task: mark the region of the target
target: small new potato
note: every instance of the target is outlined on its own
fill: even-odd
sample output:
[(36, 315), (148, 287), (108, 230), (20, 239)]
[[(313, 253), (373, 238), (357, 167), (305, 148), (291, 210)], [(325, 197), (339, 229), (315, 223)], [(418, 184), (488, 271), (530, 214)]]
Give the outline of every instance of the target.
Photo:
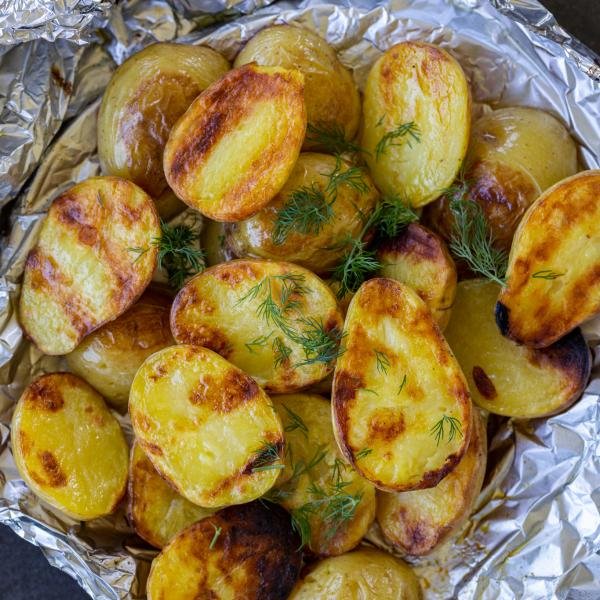
[(98, 151), (103, 173), (119, 176), (134, 182), (155, 198), (165, 191), (167, 185), (162, 167), (163, 149), (172, 126), (187, 109), (196, 96), (230, 69), (228, 61), (217, 52), (208, 47), (168, 43), (158, 43), (148, 46), (125, 61), (114, 73), (103, 97), (98, 120)]
[(18, 471), (29, 488), (43, 500), (72, 518), (80, 520), (91, 520), (114, 512), (125, 494), (127, 481), (128, 459), (128, 447), (118, 422), (108, 409), (101, 396), (83, 380), (69, 373), (51, 373), (39, 377), (26, 388), (16, 406), (12, 421), (12, 451)]
[(206, 265), (210, 267), (229, 261), (236, 258), (226, 245), (225, 229), (226, 225), (223, 223), (206, 219), (201, 234), (201, 246), (205, 253), (206, 259)]
[(266, 206), (280, 190), (288, 178), (298, 157), (306, 129), (306, 112), (303, 95), (304, 83), (302, 74), (297, 70), (249, 65), (231, 71), (200, 94), (171, 130), (164, 152), (164, 172), (169, 185), (181, 200), (213, 220), (231, 222), (248, 218)]

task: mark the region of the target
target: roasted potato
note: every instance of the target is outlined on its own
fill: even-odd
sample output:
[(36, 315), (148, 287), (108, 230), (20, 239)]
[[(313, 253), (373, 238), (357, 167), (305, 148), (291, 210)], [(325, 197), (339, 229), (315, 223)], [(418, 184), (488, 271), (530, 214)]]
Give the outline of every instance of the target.
[(212, 351), (201, 347), (181, 345), (164, 349), (150, 356), (138, 370), (131, 387), (129, 410), (134, 431), (138, 442), (157, 470), (179, 493), (193, 503), (210, 508), (246, 502), (262, 496), (275, 482), (282, 464), (284, 440), (282, 426), (269, 398), (253, 379)]
[(175, 298), (171, 314), (171, 329), (177, 342), (204, 346), (217, 352), (250, 375), (269, 392), (284, 393), (298, 390), (322, 380), (331, 372), (337, 353), (343, 322), (335, 297), (329, 287), (312, 272), (291, 263), (254, 260), (237, 260), (210, 268), (188, 282)]
[(138, 369), (147, 357), (164, 347), (174, 344), (169, 325), (169, 316), (171, 299), (168, 295), (154, 291), (146, 291), (137, 303), (116, 319), (106, 324), (85, 338), (78, 347), (66, 356), (67, 363), (71, 371), (83, 378), (101, 393), (108, 402), (122, 412), (126, 412), (131, 384)]
[(286, 182), (298, 157), (306, 129), (306, 113), (303, 96), (303, 76), (299, 71), (280, 68), (249, 65), (231, 71), (211, 86), (196, 99), (171, 130), (164, 152), (164, 170), (167, 181), (179, 198), (208, 217), (218, 221), (237, 221), (250, 217), (269, 203)]
[(589, 170), (561, 181), (539, 197), (526, 213), (516, 232), (509, 259), (507, 274), (507, 286), (501, 290), (496, 308), (496, 320), (502, 334), (519, 343), (538, 348), (547, 347), (589, 318), (600, 312), (600, 188), (600, 170)]
[[(301, 153), (287, 182), (271, 204), (248, 220), (226, 225), (226, 244), (236, 257), (254, 257), (293, 262), (318, 273), (326, 273), (339, 262), (347, 249), (342, 242), (349, 236), (357, 237), (363, 226), (361, 215), (371, 213), (377, 199), (377, 192), (367, 173), (331, 155), (312, 153)], [(328, 205), (331, 213), (314, 227), (310, 225), (303, 229), (295, 220), (290, 221), (288, 217), (297, 215), (298, 210), (312, 203), (318, 207)], [(348, 175), (351, 169), (358, 174), (348, 182), (338, 181), (338, 177)]]
[[(309, 394), (273, 396), (273, 402), (283, 424), (286, 435), (286, 450), (285, 467), (272, 494), (297, 520), (300, 530), (305, 531), (307, 545), (314, 554), (325, 556), (341, 554), (355, 547), (366, 533), (375, 516), (375, 489), (343, 460), (338, 450), (332, 428), (330, 403), (320, 396)], [(330, 516), (342, 502), (350, 508), (344, 518)]]
[(403, 491), (433, 487), (457, 465), (466, 450), (471, 429), (471, 403), (465, 377), (426, 305), (410, 287), (390, 279), (376, 278), (364, 283), (351, 301), (344, 328), (345, 351), (338, 359), (335, 370), (332, 397), (332, 410), (335, 435), (340, 449), (349, 462), (367, 479), (381, 489), (389, 491)]
[(27, 257), (19, 306), (20, 323), (27, 336), (47, 355), (61, 355), (72, 351), (86, 335), (123, 313), (141, 294), (150, 281), (156, 264), (157, 250), (151, 243), (152, 238), (160, 236), (160, 227), (152, 199), (135, 184), (115, 177), (94, 177), (72, 187), (54, 201), (42, 225), (38, 241)]
[(212, 266), (232, 260), (234, 256), (225, 243), (225, 224), (220, 222), (210, 220), (206, 219), (201, 234), (201, 245), (205, 253), (207, 266)]
[(377, 519), (384, 536), (398, 549), (406, 554), (418, 556), (428, 554), (444, 541), (452, 536), (460, 529), (471, 513), (482, 486), (486, 470), (487, 452), (486, 425), (480, 411), (476, 409), (472, 411), (473, 421), (469, 445), (465, 454), (454, 470), (432, 488), (398, 493), (377, 492)]
[[(239, 53), (234, 63), (235, 68), (250, 63), (268, 66), (277, 66), (301, 71), (305, 80), (304, 94), (308, 123), (315, 127), (328, 131), (340, 129), (347, 140), (352, 140), (357, 132), (360, 116), (360, 100), (358, 91), (350, 73), (340, 62), (334, 50), (321, 37), (304, 28), (288, 25), (274, 25), (264, 29), (254, 36)], [(319, 145), (311, 131), (303, 144), (305, 149), (318, 149)]]
[(28, 487), (43, 500), (74, 519), (89, 520), (113, 513), (126, 492), (128, 461), (128, 447), (118, 422), (108, 409), (101, 396), (83, 380), (69, 373), (51, 373), (39, 377), (27, 387), (17, 404), (12, 418), (12, 452), (18, 470)]
[(172, 126), (187, 109), (197, 95), (229, 70), (229, 63), (222, 55), (207, 47), (167, 43), (156, 43), (145, 48), (128, 59), (115, 71), (103, 97), (98, 120), (98, 151), (103, 173), (120, 176), (137, 184), (155, 198), (161, 194), (167, 186), (162, 166), (163, 149)]
[(168, 188), (155, 199), (156, 208), (160, 218), (164, 221), (169, 221), (187, 209), (187, 205), (180, 200), (170, 188)]
[(494, 319), (494, 307), (500, 288), (498, 284), (483, 280), (468, 280), (459, 283), (451, 319), (445, 334), (468, 380), (473, 401), (490, 412), (505, 416), (521, 418), (533, 418), (547, 416), (564, 410), (579, 398), (588, 381), (591, 366), (590, 351), (580, 331), (576, 330), (545, 349), (534, 349), (519, 345), (501, 336)]
[(385, 552), (370, 548), (362, 548), (353, 552), (321, 561), (300, 580), (290, 595), (290, 600), (369, 600), (374, 599), (421, 600), (422, 592), (416, 576), (407, 564)]
[(374, 64), (368, 76), (364, 95), (361, 146), (367, 150), (365, 157), (376, 185), (385, 194), (393, 195), (402, 194), (414, 207), (422, 206), (436, 199), (445, 188), (452, 184), (464, 160), (469, 140), (471, 104), (469, 87), (465, 75), (457, 61), (446, 51), (436, 46), (419, 42), (403, 42), (392, 47)]
[(382, 241), (378, 246), (377, 257), (382, 266), (378, 275), (396, 280), (413, 288), (429, 308), (442, 331), (448, 323), (456, 289), (457, 277), (456, 266), (443, 240), (425, 227), (417, 223), (412, 223), (405, 228), (394, 238)]

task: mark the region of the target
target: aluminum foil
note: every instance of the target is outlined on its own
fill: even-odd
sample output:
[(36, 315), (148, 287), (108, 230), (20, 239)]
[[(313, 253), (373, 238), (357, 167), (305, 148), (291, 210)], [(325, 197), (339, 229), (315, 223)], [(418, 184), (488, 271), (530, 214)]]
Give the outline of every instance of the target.
[[(52, 200), (64, 189), (99, 172), (95, 143), (98, 98), (116, 64), (150, 42), (172, 40), (208, 44), (232, 59), (246, 40), (272, 22), (293, 22), (315, 30), (333, 45), (362, 88), (371, 63), (389, 46), (404, 39), (420, 39), (443, 45), (458, 58), (471, 81), (477, 111), (489, 106), (518, 104), (543, 108), (556, 114), (570, 127), (580, 145), (582, 167), (600, 167), (600, 72), (590, 51), (569, 36), (535, 0), (457, 0), (394, 0), (385, 3), (368, 0), (268, 4), (259, 0), (235, 5), (224, 0), (135, 0), (112, 7), (105, 30), (94, 32), (76, 16), (85, 13), (82, 7), (104, 14), (106, 3), (89, 0), (55, 2), (28, 0), (23, 6), (71, 7), (72, 22), (42, 12), (25, 38), (15, 9), (7, 15), (0, 0), (0, 43), (32, 40), (0, 51), (0, 208), (5, 204), (0, 276), (0, 521), (43, 550), (50, 563), (72, 575), (91, 596), (98, 599), (141, 598), (152, 554), (130, 531), (122, 513), (85, 524), (68, 519), (33, 496), (19, 478), (10, 453), (10, 415), (23, 387), (37, 374), (64, 368), (60, 359), (45, 357), (24, 340), (14, 313), (26, 254), (35, 242), (38, 226)], [(503, 422), (490, 441), (489, 470), (475, 512), (459, 536), (426, 560), (413, 561), (427, 598), (493, 599), (598, 599), (600, 593), (600, 364), (595, 365), (592, 381), (581, 400), (565, 413), (546, 420)], [(595, 349), (600, 341), (600, 321), (586, 325), (586, 336)], [(375, 525), (368, 535), (371, 544), (387, 547)], [(118, 416), (127, 433), (131, 431), (127, 418)]]

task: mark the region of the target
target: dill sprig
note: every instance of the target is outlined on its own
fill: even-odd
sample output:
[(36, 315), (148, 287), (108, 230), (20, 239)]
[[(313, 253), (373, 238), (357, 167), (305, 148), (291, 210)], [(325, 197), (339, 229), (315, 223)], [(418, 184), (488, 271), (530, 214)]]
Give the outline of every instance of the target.
[(360, 460), (371, 454), (374, 451), (370, 448), (364, 448), (355, 454), (355, 459)]
[(336, 327), (330, 330), (326, 330), (321, 320), (310, 317), (301, 319), (300, 322), (306, 326), (295, 338), (294, 341), (301, 345), (306, 358), (295, 366), (301, 366), (319, 363), (329, 364), (338, 358), (342, 353), (340, 347), (342, 338), (345, 334), (341, 330)]
[(407, 382), (407, 376), (408, 375), (404, 374), (403, 378), (399, 387), (398, 394), (399, 395), (403, 390)]
[(277, 469), (284, 469), (285, 465), (281, 463), (280, 449), (279, 445), (271, 442), (265, 441), (262, 446), (253, 453), (255, 456), (252, 462), (252, 468), (251, 470), (253, 473), (263, 471)]
[(274, 358), (274, 363), (275, 369), (284, 364), (288, 361), (292, 351), (283, 341), (280, 337), (276, 337), (273, 341), (272, 346)]
[(268, 341), (274, 332), (271, 332), (267, 335), (261, 335), (246, 343), (245, 344), (246, 347), (251, 354), (257, 354), (255, 348), (259, 348), (267, 346)]
[(284, 427), (284, 431), (289, 432), (297, 430), (300, 430), (306, 438), (308, 435), (308, 428), (302, 418), (283, 403), (283, 407), (288, 417), (290, 422)]
[(369, 192), (369, 187), (364, 178), (364, 173), (362, 168), (357, 166), (346, 166), (347, 168), (343, 170), (344, 164), (341, 158), (337, 155), (336, 160), (336, 164), (333, 171), (329, 174), (325, 174), (329, 179), (326, 189), (330, 196), (335, 200), (338, 188), (343, 185), (347, 185), (361, 194)]
[(379, 233), (384, 236), (390, 238), (397, 236), (403, 228), (411, 223), (419, 220), (419, 216), (411, 206), (409, 202), (404, 200), (398, 195), (384, 197), (378, 204), (375, 224)]
[(388, 356), (382, 351), (374, 350), (374, 353), (376, 357), (376, 363), (377, 371), (381, 374), (387, 375), (389, 367), (392, 366)]
[[(399, 146), (403, 145), (404, 141), (412, 148), (412, 141), (419, 143), (421, 140), (421, 132), (419, 126), (413, 121), (404, 123), (392, 130), (388, 131), (384, 134), (376, 145), (375, 152), (376, 161), (385, 153), (388, 147), (393, 146)], [(402, 140), (399, 142), (395, 140)]]
[(341, 300), (346, 294), (356, 292), (365, 280), (380, 269), (381, 265), (376, 256), (376, 251), (368, 249), (366, 242), (364, 242), (361, 235), (358, 239), (349, 238), (347, 242), (348, 248), (343, 257), (341, 262), (332, 270), (332, 277), (340, 283), (339, 287), (336, 293), (337, 297)]
[(209, 549), (211, 550), (215, 547), (216, 543), (220, 536), (222, 532), (222, 528), (219, 526), (214, 525), (216, 524), (212, 524), (214, 529), (214, 533), (210, 543), (209, 545)]
[(431, 428), (430, 432), (434, 437), (436, 441), (436, 446), (439, 446), (440, 442), (445, 439), (446, 432), (445, 428), (448, 424), (448, 434), (447, 443), (449, 443), (456, 437), (462, 437), (462, 429), (459, 419), (445, 415)]
[(355, 153), (368, 152), (356, 144), (346, 139), (344, 129), (338, 122), (330, 122), (320, 121), (316, 123), (308, 123), (307, 128), (307, 141), (317, 145), (328, 153), (335, 155), (340, 155), (346, 153)]
[(536, 279), (554, 280), (566, 274), (564, 273), (559, 273), (554, 271), (550, 269), (541, 270), (536, 272), (531, 275), (531, 278)]

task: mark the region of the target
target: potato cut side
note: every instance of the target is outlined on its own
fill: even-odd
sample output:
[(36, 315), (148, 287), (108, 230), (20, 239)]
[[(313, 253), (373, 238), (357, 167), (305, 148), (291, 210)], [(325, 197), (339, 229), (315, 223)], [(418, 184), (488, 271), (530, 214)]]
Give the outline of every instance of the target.
[(249, 65), (231, 71), (201, 94), (173, 127), (164, 151), (164, 170), (167, 181), (180, 199), (210, 218), (220, 221), (238, 221), (253, 215), (270, 202), (285, 183), (298, 157), (306, 129), (306, 113), (303, 95), (303, 77), (299, 71), (280, 68)]
[(205, 348), (182, 345), (164, 349), (149, 357), (136, 374), (130, 393), (129, 412), (138, 443), (161, 475), (183, 496), (194, 503), (208, 508), (248, 502), (262, 495), (274, 484), (282, 465), (284, 439), (282, 426), (269, 398), (253, 379), (215, 353)]
[(470, 130), (471, 103), (468, 83), (460, 65), (448, 52), (436, 46), (419, 42), (404, 42), (391, 47), (373, 66), (368, 77), (364, 95), (361, 146), (368, 151), (365, 157), (376, 185), (385, 194), (395, 195), (400, 194), (414, 206), (422, 206), (436, 199), (444, 189), (451, 185), (459, 171), (467, 150)]
[(538, 348), (547, 347), (589, 318), (600, 312), (600, 196), (600, 169), (583, 172), (560, 182), (541, 195), (526, 213), (516, 232), (509, 259), (506, 288), (501, 291), (496, 309), (496, 321), (503, 335), (519, 343)]
[(18, 471), (30, 489), (43, 500), (72, 518), (82, 520), (94, 519), (114, 512), (126, 492), (128, 461), (128, 447), (118, 422), (108, 409), (101, 396), (83, 380), (69, 373), (51, 373), (38, 378), (27, 387), (16, 406), (12, 421), (12, 451)]
[(471, 428), (471, 404), (467, 384), (460, 368), (425, 304), (412, 289), (391, 279), (377, 278), (368, 281), (361, 286), (350, 304), (344, 328), (345, 351), (337, 361), (333, 382), (332, 403), (334, 430), (340, 450), (362, 475), (382, 490), (401, 491), (433, 487), (457, 465), (466, 450)]
[(175, 298), (171, 314), (171, 328), (177, 342), (204, 346), (217, 352), (250, 375), (269, 392), (283, 393), (295, 391), (324, 379), (332, 370), (338, 351), (343, 323), (341, 314), (332, 291), (325, 283), (310, 271), (290, 263), (255, 260), (238, 260), (212, 267), (188, 282)]
[(150, 241), (160, 235), (160, 227), (152, 199), (133, 183), (114, 177), (95, 177), (76, 185), (65, 192), (54, 201), (42, 225), (38, 241), (27, 257), (19, 308), (20, 322), (26, 334), (43, 353), (50, 355), (65, 354), (73, 350), (86, 335), (124, 312), (142, 293), (150, 281), (156, 264), (157, 250)]
[(487, 452), (486, 424), (478, 409), (472, 411), (473, 423), (468, 449), (454, 470), (432, 488), (398, 493), (377, 492), (377, 518), (383, 534), (393, 545), (406, 554), (419, 556), (429, 553), (459, 530), (470, 515), (482, 486), (486, 470)]
[(451, 319), (445, 334), (468, 380), (473, 401), (490, 412), (505, 416), (520, 418), (533, 418), (551, 415), (566, 409), (581, 395), (589, 378), (591, 366), (590, 351), (580, 331), (577, 329), (545, 349), (534, 349), (519, 345), (501, 335), (494, 320), (494, 307), (500, 288), (498, 284), (483, 280), (467, 280), (459, 283)]
[(428, 307), (441, 329), (444, 329), (448, 322), (456, 289), (457, 277), (456, 266), (443, 240), (438, 236), (418, 223), (412, 223), (401, 231), (395, 238), (384, 241), (378, 245), (377, 256), (382, 266), (379, 274), (383, 277), (394, 279), (409, 286), (415, 290)]
[[(286, 437), (286, 448), (285, 469), (281, 474), (276, 486), (269, 494), (293, 515), (300, 531), (304, 531), (308, 548), (315, 554), (325, 556), (342, 554), (355, 547), (365, 535), (375, 516), (375, 491), (373, 486), (359, 475), (342, 457), (338, 450), (332, 428), (330, 403), (320, 396), (311, 394), (298, 394), (272, 397), (275, 407), (283, 423)], [(340, 505), (346, 506), (347, 511), (343, 518), (335, 512)]]
[(301, 555), (299, 551), (299, 539), (292, 529), (289, 515), (281, 507), (254, 502), (249, 504), (225, 508), (185, 529), (168, 544), (153, 562), (147, 584), (148, 600), (189, 600), (193, 598), (229, 600), (285, 600), (298, 578), (301, 566)]

